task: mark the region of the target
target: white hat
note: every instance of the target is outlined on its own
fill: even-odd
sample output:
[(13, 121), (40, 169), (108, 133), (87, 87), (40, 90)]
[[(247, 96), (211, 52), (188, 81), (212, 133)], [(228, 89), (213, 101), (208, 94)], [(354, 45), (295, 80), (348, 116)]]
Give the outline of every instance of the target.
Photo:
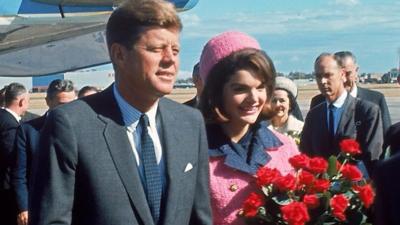
[(291, 79), (281, 76), (277, 76), (276, 79), (276, 83), (275, 88), (278, 89), (283, 89), (289, 92), (296, 98), (298, 93), (298, 90), (296, 85)]

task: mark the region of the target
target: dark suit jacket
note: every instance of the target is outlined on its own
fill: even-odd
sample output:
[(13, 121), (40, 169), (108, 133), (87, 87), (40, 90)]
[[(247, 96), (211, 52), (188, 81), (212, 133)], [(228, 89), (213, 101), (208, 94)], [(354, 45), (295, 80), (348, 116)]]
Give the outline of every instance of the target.
[(40, 116), (34, 113), (28, 111), (27, 110), (23, 116), (22, 115), (21, 122), (26, 122), (37, 118), (40, 117)]
[(400, 210), (400, 172), (400, 153), (390, 158), (377, 166), (375, 173), (374, 179), (376, 187), (376, 196), (375, 203), (376, 215), (376, 219), (374, 224), (379, 225), (400, 225), (400, 218), (399, 214)]
[[(357, 87), (357, 98), (358, 98), (372, 102), (378, 105), (381, 111), (382, 121), (382, 125), (384, 133), (385, 134), (391, 125), (391, 120), (389, 111), (386, 102), (385, 98), (383, 94), (377, 91), (371, 90), (365, 88), (359, 87)], [(311, 109), (317, 105), (325, 101), (325, 97), (321, 94), (320, 94), (313, 97), (310, 104), (310, 109)]]
[(15, 198), (14, 194), (11, 187), (10, 179), (11, 175), (10, 176), (11, 168), (15, 159), (15, 154), (13, 150), (14, 139), (17, 128), (20, 125), (13, 115), (4, 109), (0, 109), (0, 224), (4, 224), (11, 225), (16, 224), (17, 212)]
[(195, 96), (195, 97), (183, 103), (184, 104), (191, 107), (196, 108), (198, 108), (199, 104), (199, 102), (197, 100), (197, 96)]
[[(40, 161), (37, 165), (31, 197), (30, 207), (31, 225), (48, 224), (54, 222), (58, 224), (135, 225), (139, 224), (154, 225), (153, 221), (142, 185), (135, 158), (127, 136), (127, 131), (120, 111), (113, 94), (112, 86), (104, 91), (56, 108), (50, 112), (41, 134), (40, 150), (37, 155)], [(160, 223), (165, 225), (212, 224), (208, 186), (208, 150), (203, 119), (199, 111), (184, 106), (165, 98), (161, 98), (158, 105), (157, 120), (161, 127), (161, 133), (160, 137), (163, 147), (163, 158), (166, 164), (167, 192), (163, 201), (166, 205), (161, 213)]]
[(373, 164), (378, 160), (382, 150), (383, 138), (382, 125), (380, 111), (377, 105), (348, 95), (343, 106), (344, 107), (335, 136), (334, 142), (332, 146), (328, 128), (327, 125), (327, 109), (326, 104), (322, 103), (316, 106), (310, 110), (306, 118), (301, 138), (300, 149), (303, 152), (312, 156), (322, 156), (327, 158), (331, 155), (336, 155), (340, 152), (338, 144), (344, 137), (356, 139), (360, 144), (362, 151), (361, 158), (366, 165), (369, 172), (372, 172)]
[(31, 176), (31, 168), (33, 156), (37, 150), (39, 139), (40, 131), (45, 121), (46, 117), (45, 115), (38, 118), (29, 121), (22, 124), (18, 129), (16, 133), (14, 149), (16, 153), (16, 161), (12, 168), (12, 173), (11, 182), (14, 188), (16, 195), (17, 205), (19, 212), (28, 210), (28, 187), (30, 182)]
[(15, 137), (16, 131), (19, 125), (19, 123), (12, 114), (4, 109), (0, 109), (0, 190), (11, 190), (10, 177), (10, 172), (15, 156), (13, 152), (13, 148)]

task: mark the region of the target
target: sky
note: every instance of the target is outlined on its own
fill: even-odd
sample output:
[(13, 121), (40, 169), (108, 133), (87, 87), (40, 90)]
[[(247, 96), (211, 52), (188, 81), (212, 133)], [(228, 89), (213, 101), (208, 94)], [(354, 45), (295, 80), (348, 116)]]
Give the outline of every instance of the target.
[[(179, 14), (183, 24), (183, 30), (181, 34), (181, 64), (178, 78), (190, 78), (193, 65), (198, 62), (203, 47), (210, 38), (225, 31), (232, 30), (244, 32), (256, 38), (262, 47), (272, 59), (278, 72), (286, 74), (296, 71), (308, 73), (313, 72), (313, 62), (318, 55), (323, 52), (333, 52), (347, 50), (352, 51), (357, 58), (361, 73), (383, 73), (399, 66), (400, 46), (400, 0), (198, 0), (197, 6)], [(108, 71), (113, 69), (109, 64), (94, 69)], [(0, 2), (10, 0), (0, 0)]]
[(179, 14), (184, 26), (181, 36), (181, 70), (178, 77), (182, 78), (190, 76), (193, 65), (199, 60), (202, 48), (210, 38), (225, 31), (232, 30), (242, 31), (254, 37), (260, 42), (261, 46), (273, 60), (278, 71), (286, 74), (292, 71), (312, 72), (314, 59), (322, 52), (333, 52), (345, 50), (352, 51), (357, 58), (361, 73), (366, 72), (387, 72), (392, 68), (399, 67), (400, 31), (400, 1), (390, 0), (250, 0), (199, 0), (198, 4), (192, 9)]

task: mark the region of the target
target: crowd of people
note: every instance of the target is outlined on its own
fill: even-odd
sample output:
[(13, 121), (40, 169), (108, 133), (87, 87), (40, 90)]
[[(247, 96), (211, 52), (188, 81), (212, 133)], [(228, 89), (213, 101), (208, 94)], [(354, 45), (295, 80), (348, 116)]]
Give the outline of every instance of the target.
[(390, 225), (400, 224), (400, 219), (397, 215), (400, 183), (395, 169), (400, 169), (399, 142), (400, 124), (391, 125), (390, 114), (384, 97), (381, 93), (357, 86), (358, 69), (356, 58), (351, 52), (321, 53), (314, 62), (315, 78), (321, 94), (312, 98), (310, 110), (304, 119), (296, 100), (298, 90), (293, 80), (277, 76), (273, 61), (255, 38), (239, 31), (227, 31), (212, 37), (203, 47), (199, 61), (193, 68), (193, 80), (198, 94), (183, 105), (163, 97), (172, 91), (179, 67), (180, 35), (182, 25), (173, 4), (160, 0), (127, 1), (116, 8), (110, 17), (106, 28), (107, 44), (111, 61), (115, 72), (115, 83), (101, 92), (92, 86), (84, 87), (77, 93), (71, 81), (57, 79), (49, 84), (45, 100), (49, 109), (45, 114), (36, 118), (23, 119), (29, 107), (29, 92), (22, 84), (12, 83), (1, 90), (0, 131), (0, 224), (8, 225), (83, 224), (108, 225), (112, 224), (181, 225), (238, 225), (245, 224), (243, 218), (238, 216), (245, 198), (257, 188), (253, 180), (258, 169), (265, 167), (276, 169), (283, 175), (295, 173), (288, 159), (301, 153), (327, 158), (339, 153), (339, 141), (351, 137), (360, 143), (362, 154), (357, 158), (364, 177), (373, 181), (377, 189), (376, 203), (370, 215), (375, 224)]

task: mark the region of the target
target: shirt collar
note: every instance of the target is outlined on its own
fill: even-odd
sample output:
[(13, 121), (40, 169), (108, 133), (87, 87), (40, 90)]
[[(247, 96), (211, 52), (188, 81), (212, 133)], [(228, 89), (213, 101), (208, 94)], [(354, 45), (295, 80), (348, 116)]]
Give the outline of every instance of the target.
[[(347, 91), (343, 91), (343, 92), (339, 97), (339, 98), (335, 100), (332, 104), (337, 108), (341, 108), (345, 102), (346, 99), (348, 95), (348, 92)], [(327, 101), (326, 100), (328, 107), (330, 103)]]
[(356, 98), (357, 96), (358, 90), (357, 85), (354, 85), (352, 89), (349, 93), (352, 97)]
[[(125, 126), (129, 127), (134, 126), (133, 129), (137, 126), (139, 120), (142, 114), (140, 111), (128, 103), (120, 94), (115, 84), (113, 84), (113, 91), (117, 104), (120, 108)], [(156, 121), (156, 116), (158, 105), (158, 100), (150, 109), (149, 111), (145, 113), (148, 116), (150, 125), (151, 127), (155, 127)]]
[(21, 118), (19, 115), (10, 109), (8, 108), (3, 108), (8, 112), (19, 122), (20, 122)]

